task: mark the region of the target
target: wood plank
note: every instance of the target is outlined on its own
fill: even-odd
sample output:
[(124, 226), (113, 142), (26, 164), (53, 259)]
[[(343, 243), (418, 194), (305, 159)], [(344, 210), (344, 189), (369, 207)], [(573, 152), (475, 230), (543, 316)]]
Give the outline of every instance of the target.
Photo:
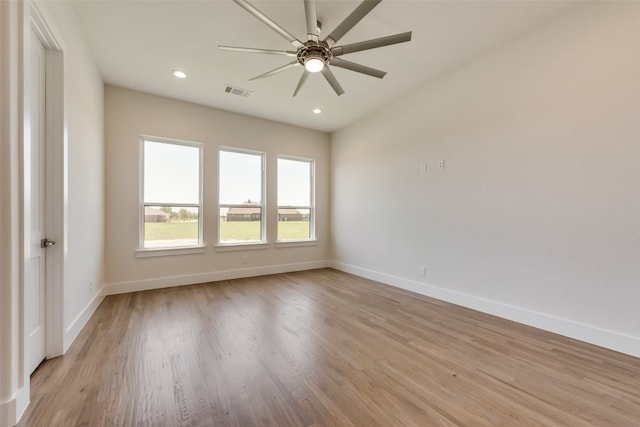
[(32, 376), (32, 401), (19, 426), (490, 426), (625, 426), (640, 425), (640, 359), (628, 356), (330, 269), (323, 269), (111, 296), (106, 298), (65, 356), (45, 362)]

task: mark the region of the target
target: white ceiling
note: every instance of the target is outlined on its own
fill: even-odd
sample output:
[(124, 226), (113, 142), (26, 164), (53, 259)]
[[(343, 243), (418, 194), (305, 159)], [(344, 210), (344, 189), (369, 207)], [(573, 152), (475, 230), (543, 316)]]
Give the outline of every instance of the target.
[[(342, 58), (389, 72), (382, 80), (335, 67), (331, 68), (346, 93), (339, 98), (320, 74), (311, 75), (297, 97), (291, 97), (302, 71), (299, 66), (268, 78), (252, 81), (248, 79), (292, 61), (289, 57), (222, 51), (216, 45), (228, 45), (283, 50), (295, 50), (285, 39), (230, 0), (184, 0), (144, 1), (85, 0), (72, 2), (101, 74), (106, 83), (249, 115), (329, 132), (339, 129), (418, 87), (554, 19), (579, 5), (577, 1), (522, 1), (450, 0), (432, 1), (384, 0), (339, 41), (340, 45), (413, 30), (411, 42), (346, 55)], [(249, 0), (261, 11), (304, 42), (306, 35), (303, 0)], [(317, 0), (317, 14), (326, 36), (359, 4), (359, 0)], [(241, 97), (224, 93), (226, 84), (253, 91), (250, 97)], [(171, 72), (175, 69), (184, 70), (189, 76), (183, 80), (176, 79)], [(311, 112), (317, 106), (324, 111), (316, 116)]]

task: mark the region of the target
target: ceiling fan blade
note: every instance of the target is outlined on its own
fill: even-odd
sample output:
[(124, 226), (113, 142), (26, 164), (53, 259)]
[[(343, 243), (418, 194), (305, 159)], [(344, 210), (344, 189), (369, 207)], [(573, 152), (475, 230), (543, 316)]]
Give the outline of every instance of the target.
[(338, 96), (344, 94), (344, 91), (333, 74), (328, 67), (325, 66), (322, 70), (322, 73), (325, 78), (334, 90)]
[(383, 37), (366, 41), (354, 43), (346, 45), (332, 47), (331, 51), (334, 56), (339, 56), (345, 54), (366, 50), (372, 49), (395, 44), (406, 42), (411, 40), (412, 32), (407, 32), (389, 36)]
[(294, 97), (298, 94), (301, 88), (307, 79), (307, 78), (310, 73), (305, 69), (302, 75), (301, 76), (297, 86), (293, 94)]
[(308, 40), (311, 41), (318, 42), (318, 28), (316, 8), (316, 0), (304, 0), (304, 4), (307, 30)]
[(293, 61), (295, 62), (290, 63), (267, 72), (249, 79), (249, 81), (251, 81), (268, 77), (286, 70), (300, 65), (298, 61)]
[(246, 10), (255, 17), (262, 22), (268, 26), (273, 30), (289, 41), (294, 47), (299, 48), (304, 44), (281, 26), (260, 11), (252, 5), (245, 0), (234, 0), (234, 2)]
[(244, 52), (251, 53), (256, 53), (277, 55), (281, 55), (293, 57), (297, 57), (297, 53), (294, 51), (289, 51), (275, 50), (255, 48), (238, 47), (230, 46), (224, 46), (220, 45), (218, 46), (221, 50), (232, 51)]
[(357, 72), (364, 74), (382, 79), (387, 73), (383, 71), (379, 70), (363, 65), (348, 61), (335, 57), (330, 60), (330, 65)]
[(333, 46), (366, 15), (383, 0), (364, 0), (355, 10), (326, 37), (324, 41), (331, 47)]

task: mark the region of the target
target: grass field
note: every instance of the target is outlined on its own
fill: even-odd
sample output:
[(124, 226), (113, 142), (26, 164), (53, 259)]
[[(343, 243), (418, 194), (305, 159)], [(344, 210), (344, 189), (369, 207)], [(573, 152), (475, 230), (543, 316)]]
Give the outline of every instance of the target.
[(145, 223), (145, 240), (165, 240), (198, 239), (198, 233), (197, 222), (156, 222), (154, 223)]
[[(145, 223), (145, 241), (171, 240), (180, 240), (197, 239), (198, 235), (197, 222), (160, 222), (156, 223)], [(260, 240), (260, 221), (234, 221), (232, 222), (220, 221), (220, 233), (221, 241), (235, 241)], [(309, 221), (281, 221), (278, 225), (278, 240), (303, 240), (309, 238)]]
[(281, 241), (284, 240), (300, 240), (309, 239), (309, 235), (310, 221), (278, 221), (278, 235), (277, 240)]

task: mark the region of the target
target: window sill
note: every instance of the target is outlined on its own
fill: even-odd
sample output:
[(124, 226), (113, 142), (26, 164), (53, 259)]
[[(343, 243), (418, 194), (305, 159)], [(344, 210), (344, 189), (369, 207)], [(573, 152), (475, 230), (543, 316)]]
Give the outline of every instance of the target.
[(194, 254), (201, 254), (206, 252), (206, 246), (193, 246), (189, 247), (155, 248), (150, 248), (140, 249), (136, 250), (136, 257), (141, 258), (153, 257), (166, 256), (181, 255)]
[(311, 246), (316, 246), (318, 242), (314, 239), (310, 240), (292, 241), (279, 241), (275, 243), (275, 247), (278, 248), (296, 247)]
[(242, 251), (249, 250), (259, 250), (268, 248), (268, 242), (253, 242), (251, 243), (235, 243), (219, 244), (215, 245), (216, 252)]

